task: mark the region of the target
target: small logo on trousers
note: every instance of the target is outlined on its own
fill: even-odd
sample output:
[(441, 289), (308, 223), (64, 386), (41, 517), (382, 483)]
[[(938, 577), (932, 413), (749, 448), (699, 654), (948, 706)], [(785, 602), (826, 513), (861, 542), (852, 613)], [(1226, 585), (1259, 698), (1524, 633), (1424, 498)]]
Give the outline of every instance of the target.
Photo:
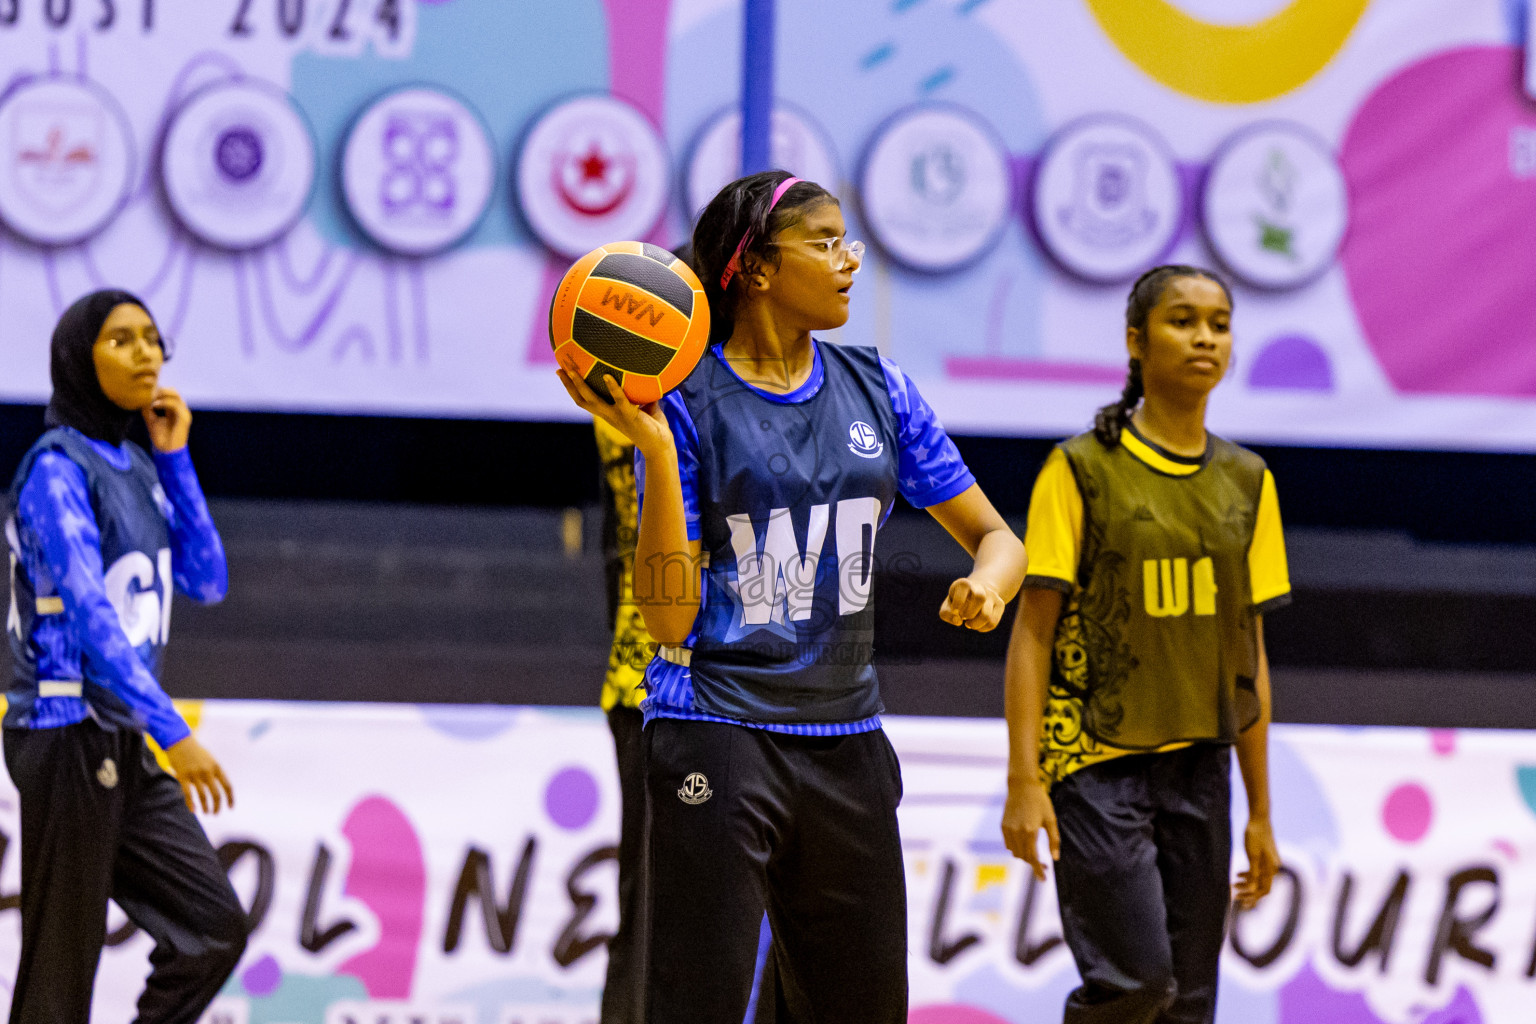
[(713, 793), (709, 786), (707, 778), (701, 773), (691, 773), (685, 779), (683, 785), (678, 791), (679, 798), (685, 803), (691, 805), (696, 805), (704, 803), (712, 797)]
[(114, 789), (119, 779), (117, 767), (113, 759), (105, 758), (96, 774), (96, 778), (105, 789)]

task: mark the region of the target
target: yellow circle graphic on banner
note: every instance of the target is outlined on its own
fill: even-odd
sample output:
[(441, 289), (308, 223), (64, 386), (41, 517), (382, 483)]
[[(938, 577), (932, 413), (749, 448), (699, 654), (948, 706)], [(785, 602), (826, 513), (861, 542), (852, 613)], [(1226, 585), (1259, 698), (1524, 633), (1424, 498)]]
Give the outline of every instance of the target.
[(1370, 0), (1296, 0), (1267, 19), (1246, 25), (1213, 24), (1193, 17), (1166, 0), (1085, 0), (1101, 27), (1125, 56), (1158, 82), (1185, 95), (1216, 103), (1243, 104), (1268, 100), (1295, 89), (1313, 77), (1337, 54), (1359, 20)]

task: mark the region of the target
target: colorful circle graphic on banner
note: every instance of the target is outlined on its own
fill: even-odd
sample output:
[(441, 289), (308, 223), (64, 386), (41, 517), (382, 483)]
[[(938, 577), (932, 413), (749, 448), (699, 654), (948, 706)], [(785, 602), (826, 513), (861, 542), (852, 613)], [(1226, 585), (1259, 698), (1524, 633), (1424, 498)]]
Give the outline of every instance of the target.
[(1146, 126), (1125, 117), (1102, 115), (1081, 119), (1060, 130), (1050, 141), (1035, 173), (1032, 206), (1035, 227), (1047, 251), (1068, 271), (1094, 282), (1111, 283), (1133, 278), (1156, 262), (1174, 243), (1183, 219), (1182, 187), (1174, 160), (1164, 142)]
[(996, 132), (976, 115), (956, 106), (934, 104), (910, 108), (893, 116), (876, 133), (866, 153), (860, 177), (864, 219), (877, 243), (892, 257), (912, 269), (933, 273), (951, 271), (975, 260), (996, 244), (1008, 220), (1013, 198), (1012, 171), (1006, 147)]
[(1210, 102), (1242, 104), (1271, 100), (1309, 81), (1335, 57), (1355, 27), (1370, 0), (1292, 0), (1272, 16), (1250, 24), (1214, 24), (1188, 14), (1169, 0), (1086, 0), (1089, 8), (1106, 34), (1126, 57), (1156, 81), (1180, 93)]
[(638, 109), (612, 96), (592, 94), (564, 101), (543, 114), (526, 134), (517, 162), (517, 188), (521, 209), (535, 235), (554, 252), (573, 258), (614, 239), (646, 237), (654, 228), (666, 205), (670, 160), (659, 133)]
[(1204, 188), (1202, 204), (1205, 232), (1215, 253), (1234, 274), (1253, 286), (1277, 289), (1297, 286), (1322, 273), (1334, 260), (1348, 223), (1348, 194), (1342, 170), (1325, 144), (1308, 130), (1295, 124), (1269, 123), (1247, 127), (1228, 140), (1214, 157)]
[(211, 245), (238, 250), (262, 245), (283, 234), (303, 215), (315, 178), (315, 146), (309, 127), (288, 96), (275, 86), (246, 79), (215, 85), (199, 92), (177, 112), (165, 136), (161, 162), (167, 201), (186, 228)]
[(353, 126), (345, 144), (342, 172), (343, 190), (349, 210), (366, 233), (383, 248), (405, 255), (427, 255), (447, 248), (463, 238), (479, 221), (489, 202), (494, 185), (496, 161), (487, 131), (476, 114), (457, 98), (434, 88), (412, 87), (391, 92), (372, 103)]
[(130, 128), (123, 111), (106, 91), (94, 83), (78, 79), (40, 79), (13, 89), (0, 104), (0, 218), (17, 234), (41, 245), (61, 245), (80, 241), (100, 231), (122, 207), (132, 183), (135, 159)]
[[(779, 103), (771, 114), (770, 163), (773, 168), (786, 170), (804, 180), (815, 182), (834, 193), (840, 189), (841, 175), (833, 149), (823, 129), (802, 112)], [(688, 164), (685, 191), (690, 211), (696, 216), (723, 186), (740, 175), (742, 117), (739, 107), (730, 107), (718, 113), (706, 123), (693, 146)]]

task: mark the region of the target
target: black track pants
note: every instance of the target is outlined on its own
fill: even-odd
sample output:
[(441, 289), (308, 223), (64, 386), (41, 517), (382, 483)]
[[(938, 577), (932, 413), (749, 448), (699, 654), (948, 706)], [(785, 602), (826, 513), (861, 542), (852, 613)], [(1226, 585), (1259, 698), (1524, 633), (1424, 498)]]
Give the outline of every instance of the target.
[(153, 967), (138, 1005), (139, 1024), (194, 1024), (234, 969), (245, 947), (246, 917), (205, 833), (185, 804), (179, 784), (156, 764), (139, 732), (107, 731), (88, 719), (71, 727), (4, 730), (4, 760), (20, 794), (22, 942), (10, 1017), (11, 1024), (87, 1024), (94, 979), (104, 939), (109, 896), (157, 943), (149, 958)]
[(720, 723), (658, 719), (645, 729), (651, 821), (649, 863), (651, 928), (647, 1024), (740, 1024), (750, 999), (764, 909), (772, 926), (778, 1024), (905, 1024), (907, 1013), (905, 878), (896, 815), (902, 787), (895, 754), (882, 731), (838, 737), (797, 737)]
[(645, 892), (646, 807), (642, 715), (639, 710), (618, 705), (606, 713), (614, 742), (621, 797), (621, 821), (618, 851), (618, 893), (619, 921), (617, 931), (608, 944), (608, 963), (601, 1008), (601, 1024), (644, 1024), (645, 927), (646, 923)]
[(1084, 982), (1067, 1000), (1064, 1024), (1210, 1024), (1215, 1014), (1218, 968), (1230, 898), (1230, 747), (1212, 744), (1198, 744), (1167, 753), (1126, 756), (1080, 769), (1054, 785), (1051, 792), (1060, 830), (1061, 852), (1055, 873), (1065, 938)]

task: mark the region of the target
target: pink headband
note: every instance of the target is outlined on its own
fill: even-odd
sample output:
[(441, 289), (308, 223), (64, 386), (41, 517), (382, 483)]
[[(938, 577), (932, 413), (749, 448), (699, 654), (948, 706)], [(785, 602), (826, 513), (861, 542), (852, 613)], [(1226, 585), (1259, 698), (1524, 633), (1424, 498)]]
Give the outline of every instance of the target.
[[(752, 239), (752, 231), (749, 227), (736, 247), (734, 253), (722, 274), (720, 282), (721, 289), (725, 290), (733, 276), (741, 270), (741, 255)], [(780, 200), (790, 187), (803, 180), (792, 176), (787, 178), (777, 187), (772, 196), (768, 213), (770, 214)]]

